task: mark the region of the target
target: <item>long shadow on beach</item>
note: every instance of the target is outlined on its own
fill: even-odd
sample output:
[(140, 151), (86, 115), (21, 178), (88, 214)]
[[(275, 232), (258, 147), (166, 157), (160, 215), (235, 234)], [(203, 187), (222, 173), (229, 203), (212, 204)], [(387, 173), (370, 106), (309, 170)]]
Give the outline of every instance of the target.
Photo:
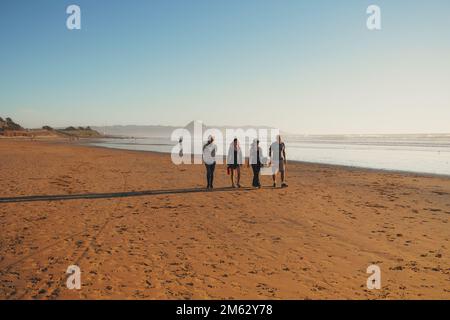
[(254, 190), (251, 188), (241, 188), (237, 189), (235, 188), (228, 187), (224, 188), (217, 188), (210, 190), (203, 188), (178, 189), (166, 190), (154, 190), (138, 191), (128, 192), (106, 193), (94, 193), (78, 194), (56, 195), (36, 195), (30, 196), (10, 197), (0, 198), (0, 203), (28, 202), (41, 201), (61, 201), (65, 200), (88, 199), (102, 199), (113, 198), (134, 197), (141, 196), (160, 195), (175, 194), (198, 193), (220, 192), (239, 191), (247, 191)]

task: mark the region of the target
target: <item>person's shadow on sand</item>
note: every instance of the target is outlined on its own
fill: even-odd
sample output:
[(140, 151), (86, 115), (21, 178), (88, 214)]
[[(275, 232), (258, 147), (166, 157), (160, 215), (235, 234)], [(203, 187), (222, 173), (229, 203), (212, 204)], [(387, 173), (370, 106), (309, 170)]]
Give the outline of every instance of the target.
[(159, 195), (176, 194), (199, 193), (244, 191), (249, 191), (257, 189), (246, 187), (239, 188), (225, 187), (220, 188), (211, 189), (199, 188), (176, 189), (160, 190), (151, 190), (127, 192), (107, 193), (93, 193), (77, 194), (55, 195), (38, 195), (14, 197), (6, 197), (0, 198), (0, 203), (28, 202), (39, 201), (58, 201), (82, 199), (97, 199), (116, 198), (131, 197), (144, 196)]

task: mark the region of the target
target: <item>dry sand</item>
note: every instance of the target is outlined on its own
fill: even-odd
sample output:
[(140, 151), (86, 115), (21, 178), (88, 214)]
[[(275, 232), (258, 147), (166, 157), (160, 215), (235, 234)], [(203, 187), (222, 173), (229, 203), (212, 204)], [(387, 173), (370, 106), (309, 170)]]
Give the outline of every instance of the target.
[[(36, 195), (58, 195), (131, 192), (136, 191), (177, 190), (177, 192), (125, 197), (47, 201), (0, 202), (0, 299), (77, 299), (81, 298), (178, 299), (263, 299), (355, 299), (450, 298), (450, 178), (353, 169), (323, 165), (292, 163), (288, 165), (289, 188), (285, 189), (238, 190), (222, 189), (211, 192), (189, 192), (204, 185), (204, 167), (200, 165), (173, 166), (168, 155), (152, 153), (114, 150), (59, 143), (0, 139), (0, 198)], [(380, 265), (382, 275), (382, 290), (366, 290), (366, 268), (372, 264)], [(65, 287), (67, 266), (80, 265), (82, 290), (69, 290)], [(216, 187), (229, 187), (229, 179), (223, 166), (216, 168)], [(243, 185), (251, 185), (251, 169), (244, 168)], [(262, 177), (263, 185), (271, 185), (270, 177)]]

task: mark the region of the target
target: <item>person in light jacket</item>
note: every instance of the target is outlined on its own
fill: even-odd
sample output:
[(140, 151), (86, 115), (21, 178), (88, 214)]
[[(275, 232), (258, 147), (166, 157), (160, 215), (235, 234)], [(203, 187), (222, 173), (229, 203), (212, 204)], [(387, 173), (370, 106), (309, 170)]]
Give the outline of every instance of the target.
[(272, 174), (273, 182), (273, 187), (276, 187), (276, 176), (279, 171), (281, 175), (281, 187), (287, 187), (288, 185), (285, 180), (286, 178), (286, 166), (287, 162), (286, 157), (286, 151), (285, 144), (282, 140), (281, 136), (279, 134), (277, 137), (277, 141), (273, 142), (269, 150), (269, 156), (271, 159)]
[(206, 169), (207, 187), (206, 187), (208, 190), (213, 189), (214, 172), (216, 164), (216, 160), (215, 159), (217, 151), (217, 147), (215, 143), (214, 142), (214, 137), (209, 135), (207, 143), (203, 146), (203, 160), (205, 164)]

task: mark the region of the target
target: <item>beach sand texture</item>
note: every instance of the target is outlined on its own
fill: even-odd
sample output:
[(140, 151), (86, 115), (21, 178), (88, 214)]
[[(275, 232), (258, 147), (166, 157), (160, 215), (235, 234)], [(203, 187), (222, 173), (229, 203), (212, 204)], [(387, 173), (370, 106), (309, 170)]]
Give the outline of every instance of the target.
[[(271, 177), (262, 176), (263, 189), (232, 190), (224, 165), (216, 167), (215, 192), (203, 192), (205, 169), (203, 165), (173, 165), (168, 154), (163, 154), (96, 148), (60, 142), (23, 141), (0, 139), (0, 299), (246, 299), (436, 299), (450, 299), (450, 178), (383, 172), (324, 165), (293, 163), (288, 164), (289, 189), (271, 188)], [(66, 289), (66, 270), (69, 265), (78, 265), (81, 269), (82, 290)], [(382, 286), (381, 290), (368, 290), (366, 269), (371, 263), (381, 267)], [(83, 195), (76, 199), (39, 201), (4, 199), (32, 195)], [(251, 169), (243, 168), (242, 180), (244, 186), (251, 186)], [(163, 192), (133, 197), (132, 192), (163, 190)], [(93, 193), (109, 193), (93, 199), (88, 197)]]

